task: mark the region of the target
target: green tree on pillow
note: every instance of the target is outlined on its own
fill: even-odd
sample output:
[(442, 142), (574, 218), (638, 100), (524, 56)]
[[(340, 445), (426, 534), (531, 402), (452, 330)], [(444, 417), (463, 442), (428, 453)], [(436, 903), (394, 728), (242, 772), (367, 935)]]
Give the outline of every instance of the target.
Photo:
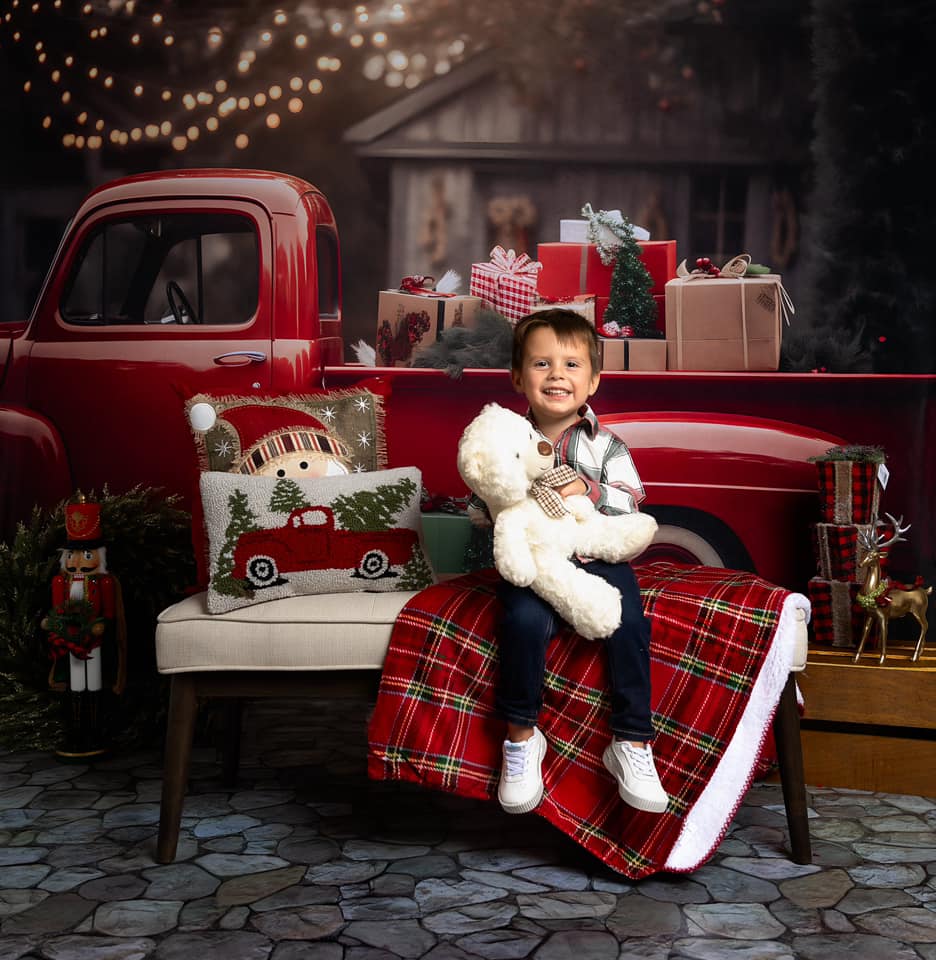
[(422, 549), (417, 543), (413, 548), (410, 559), (402, 570), (398, 585), (400, 590), (419, 590), (433, 584), (433, 574)]
[(336, 520), (344, 529), (356, 531), (373, 531), (390, 529), (394, 527), (398, 514), (404, 509), (416, 492), (416, 485), (411, 479), (404, 478), (393, 484), (379, 484), (372, 490), (364, 490), (351, 494), (338, 496), (331, 504)]
[(251, 597), (252, 593), (243, 583), (232, 576), (234, 564), (233, 551), (241, 535), (247, 532), (260, 529), (256, 517), (249, 507), (246, 493), (236, 488), (228, 499), (230, 518), (225, 533), (224, 545), (218, 557), (213, 586), (218, 593), (240, 598)]
[(275, 485), (269, 504), (269, 511), (287, 514), (298, 508), (311, 507), (309, 501), (304, 497), (300, 487), (294, 480), (287, 478), (282, 478)]

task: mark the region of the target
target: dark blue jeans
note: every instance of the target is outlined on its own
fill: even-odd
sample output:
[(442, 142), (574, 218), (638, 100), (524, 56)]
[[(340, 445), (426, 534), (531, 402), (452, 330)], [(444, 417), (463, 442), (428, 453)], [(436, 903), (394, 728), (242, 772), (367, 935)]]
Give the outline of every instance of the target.
[[(517, 587), (502, 579), (497, 588), (503, 611), (497, 630), (499, 669), (496, 703), (498, 710), (508, 722), (523, 726), (535, 726), (542, 703), (546, 650), (549, 642), (563, 623), (550, 605), (528, 588)], [(581, 566), (619, 589), (622, 599), (622, 622), (611, 636), (599, 641), (605, 645), (611, 690), (611, 729), (615, 735), (634, 741), (650, 741), (653, 737), (650, 704), (650, 666), (649, 657), (650, 625), (644, 616), (637, 581), (628, 563), (615, 564), (593, 560)]]

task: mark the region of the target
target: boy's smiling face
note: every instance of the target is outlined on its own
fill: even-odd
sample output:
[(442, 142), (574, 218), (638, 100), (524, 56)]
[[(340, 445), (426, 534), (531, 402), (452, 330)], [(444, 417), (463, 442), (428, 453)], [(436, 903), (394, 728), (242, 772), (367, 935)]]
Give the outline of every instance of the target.
[(511, 373), (514, 388), (526, 396), (537, 426), (553, 443), (563, 431), (579, 419), (578, 411), (594, 393), (598, 385), (600, 373), (592, 370), (588, 345), (582, 337), (575, 337), (560, 341), (551, 327), (543, 326), (532, 331), (525, 340), (522, 368)]

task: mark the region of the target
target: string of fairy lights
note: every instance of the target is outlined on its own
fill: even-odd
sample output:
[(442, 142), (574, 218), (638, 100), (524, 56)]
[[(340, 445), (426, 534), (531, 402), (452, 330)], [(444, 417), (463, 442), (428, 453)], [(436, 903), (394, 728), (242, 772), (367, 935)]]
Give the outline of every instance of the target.
[[(319, 8), (307, 0), (272, 9), (253, 25), (235, 31), (216, 21), (193, 29), (167, 0), (97, 0), (72, 5), (67, 0), (10, 0), (0, 6), (0, 47), (17, 47), (31, 65), (22, 92), (41, 101), (40, 126), (58, 136), (63, 148), (95, 150), (162, 140), (181, 153), (203, 138), (229, 130), (235, 148), (248, 148), (252, 123), (272, 132), (283, 128), (321, 94), (345, 64), (345, 51), (351, 49), (365, 79), (411, 90), (430, 77), (446, 73), (466, 52), (465, 40), (455, 39), (430, 45), (428, 51), (409, 52), (394, 38), (410, 20), (409, 0), (383, 0), (346, 9)], [(143, 69), (107, 68), (108, 50), (144, 63), (143, 51), (154, 45), (167, 53), (183, 44), (214, 65), (211, 78), (192, 88), (155, 79)], [(68, 37), (75, 49), (63, 49), (59, 38)]]

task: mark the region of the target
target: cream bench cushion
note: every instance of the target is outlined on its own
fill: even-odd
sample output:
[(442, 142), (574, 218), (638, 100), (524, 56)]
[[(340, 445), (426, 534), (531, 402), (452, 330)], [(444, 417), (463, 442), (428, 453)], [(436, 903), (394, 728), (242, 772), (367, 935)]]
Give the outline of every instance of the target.
[(415, 592), (398, 591), (385, 593), (347, 593), (283, 598), (255, 604), (222, 614), (209, 614), (206, 604), (207, 592), (195, 594), (165, 609), (158, 617), (156, 633), (156, 657), (159, 673), (166, 674), (207, 671), (238, 671), (381, 670), (396, 616)]
[[(256, 604), (223, 614), (208, 614), (204, 592), (189, 597), (167, 608), (159, 615), (156, 633), (156, 656), (159, 673), (166, 674), (206, 671), (238, 671), (381, 670), (396, 616), (415, 593), (400, 591), (385, 593), (330, 594), (285, 598)], [(797, 672), (805, 668), (807, 649), (806, 610), (793, 609), (795, 626), (790, 671)]]

